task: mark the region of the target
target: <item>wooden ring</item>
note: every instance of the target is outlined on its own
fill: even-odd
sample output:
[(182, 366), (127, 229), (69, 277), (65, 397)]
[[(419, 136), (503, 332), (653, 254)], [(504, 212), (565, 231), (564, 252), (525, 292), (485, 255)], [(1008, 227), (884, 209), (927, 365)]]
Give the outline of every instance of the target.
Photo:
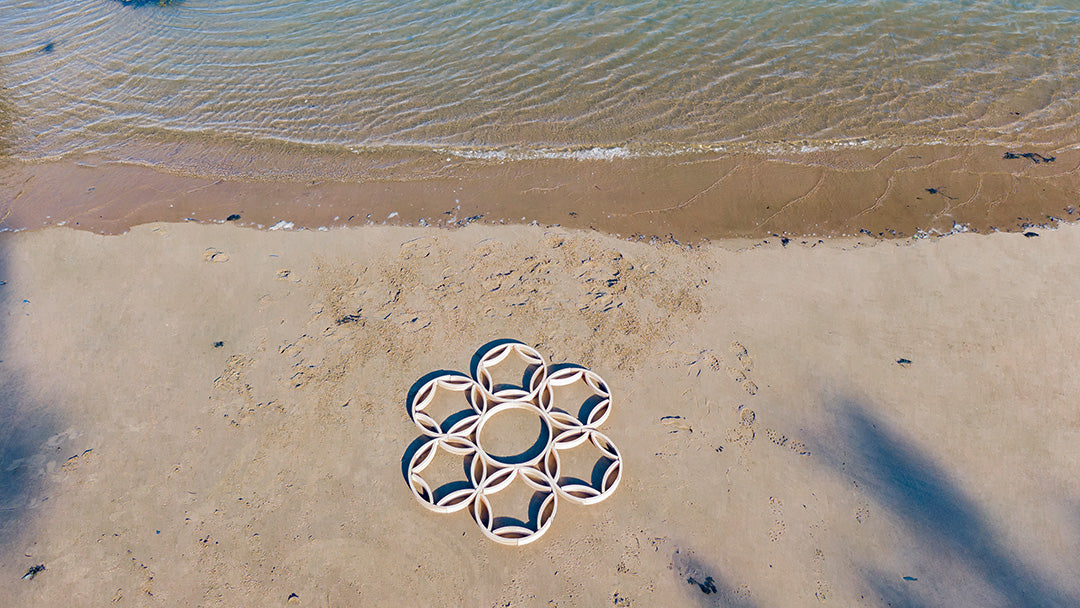
[[(519, 342), (506, 342), (492, 347), (483, 352), (477, 364), (475, 381), (480, 385), (492, 402), (521, 401), (533, 401), (547, 375), (547, 366), (545, 360), (536, 349)], [(522, 385), (509, 387), (495, 385), (490, 370), (505, 362), (513, 354), (527, 365)]]
[[(452, 372), (439, 375), (425, 382), (407, 404), (410, 417), (423, 434), (431, 439), (419, 447), (409, 460), (406, 477), (414, 498), (434, 512), (448, 513), (470, 508), (472, 516), (485, 536), (501, 544), (519, 546), (534, 542), (551, 527), (560, 497), (577, 504), (590, 505), (603, 501), (617, 489), (623, 473), (621, 456), (613, 441), (596, 429), (607, 420), (612, 408), (611, 389), (598, 374), (582, 367), (563, 367), (550, 372), (538, 350), (518, 342), (503, 342), (477, 353), (478, 360), (473, 376)], [(491, 418), (507, 410), (525, 410), (536, 414), (541, 419), (541, 440), (522, 453), (514, 456), (496, 456), (484, 449), (479, 436)], [(493, 511), (488, 497), (504, 489), (519, 478), (528, 486), (544, 495), (532, 517), (533, 525), (501, 524)], [(590, 485), (569, 479), (560, 486), (561, 453), (587, 444), (597, 449), (609, 464)], [(440, 449), (470, 459), (465, 480), (433, 489), (421, 475)], [(433, 419), (424, 409), (433, 402), (438, 389), (464, 393), (470, 407), (440, 422)], [(574, 414), (556, 406), (554, 388), (582, 382), (594, 395)], [(495, 386), (490, 370), (506, 361), (513, 355), (527, 364), (521, 386)]]
[[(488, 400), (480, 385), (470, 377), (463, 374), (449, 373), (431, 379), (418, 390), (408, 404), (408, 410), (412, 420), (424, 435), (435, 438), (450, 435), (469, 437), (473, 432), (481, 414), (488, 408)], [(423, 410), (433, 402), (439, 389), (465, 393), (466, 400), (474, 413), (454, 421), (448, 429), (441, 426), (448, 421), (437, 421)]]

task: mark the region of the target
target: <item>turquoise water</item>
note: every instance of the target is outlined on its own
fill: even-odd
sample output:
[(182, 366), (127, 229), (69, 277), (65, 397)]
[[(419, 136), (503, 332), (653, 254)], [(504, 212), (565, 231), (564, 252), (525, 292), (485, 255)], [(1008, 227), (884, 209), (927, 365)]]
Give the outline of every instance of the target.
[(884, 145), (925, 142), (1072, 145), (1080, 129), (1080, 2), (1019, 1), (714, 1), (544, 2), (519, 0), (235, 1), (190, 0), (133, 5), (111, 0), (0, 0), (0, 141), (5, 154), (27, 160), (85, 154), (169, 164), (183, 157), (268, 148), (291, 153), (431, 149), (467, 156), (574, 154), (663, 154), (701, 147), (796, 145)]

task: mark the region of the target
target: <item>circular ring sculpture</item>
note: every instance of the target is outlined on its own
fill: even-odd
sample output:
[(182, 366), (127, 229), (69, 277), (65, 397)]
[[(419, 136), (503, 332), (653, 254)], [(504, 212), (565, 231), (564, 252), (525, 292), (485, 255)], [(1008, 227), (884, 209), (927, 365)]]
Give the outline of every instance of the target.
[[(452, 371), (430, 375), (416, 384), (407, 401), (409, 415), (426, 440), (409, 456), (405, 476), (414, 497), (426, 508), (442, 514), (468, 509), (485, 536), (501, 544), (520, 546), (535, 541), (551, 527), (560, 499), (585, 506), (601, 502), (614, 492), (622, 477), (622, 458), (613, 441), (597, 429), (611, 414), (611, 390), (598, 374), (577, 366), (559, 366), (551, 370), (537, 350), (517, 341), (501, 341), (480, 350), (471, 376)], [(508, 411), (528, 412), (540, 417), (540, 439), (526, 451), (513, 456), (496, 455), (486, 450), (479, 436), (491, 418)], [(496, 515), (490, 498), (519, 480), (534, 492), (528, 523)], [(433, 488), (422, 475), (440, 451), (464, 458), (464, 479)], [(599, 454), (590, 482), (563, 475), (563, 455), (571, 450), (591, 448)], [(463, 397), (460, 410), (438, 421), (426, 410), (442, 392)], [(556, 389), (580, 383), (579, 392), (592, 393), (576, 412), (562, 409), (556, 398)], [(496, 384), (492, 370), (515, 358), (526, 366), (519, 385)]]

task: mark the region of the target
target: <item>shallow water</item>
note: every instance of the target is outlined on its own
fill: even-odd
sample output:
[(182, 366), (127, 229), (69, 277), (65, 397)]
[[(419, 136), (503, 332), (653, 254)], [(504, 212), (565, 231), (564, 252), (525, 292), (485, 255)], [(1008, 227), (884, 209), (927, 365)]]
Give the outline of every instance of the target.
[(778, 2), (722, 1), (548, 2), (517, 0), (400, 1), (284, 0), (123, 4), (115, 0), (33, 1), (1, 0), (0, 5), (0, 144), (7, 155), (34, 160), (88, 153), (114, 159), (197, 169), (199, 173), (246, 174), (266, 155), (329, 158), (327, 173), (350, 155), (430, 150), (467, 157), (610, 156), (668, 154), (705, 149), (736, 150), (941, 143), (1066, 146), (1076, 143), (1080, 117), (1080, 6), (1048, 1), (808, 1)]

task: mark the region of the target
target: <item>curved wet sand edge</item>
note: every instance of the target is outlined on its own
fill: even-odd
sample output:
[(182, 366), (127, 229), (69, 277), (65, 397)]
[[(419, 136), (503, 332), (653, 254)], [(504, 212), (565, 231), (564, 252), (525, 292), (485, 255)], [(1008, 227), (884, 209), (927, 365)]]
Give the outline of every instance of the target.
[(221, 221), (231, 217), (243, 225), (270, 227), (285, 221), (298, 228), (382, 224), (456, 227), (471, 223), (531, 223), (593, 229), (621, 236), (670, 237), (682, 242), (736, 237), (869, 235), (880, 238), (901, 238), (927, 233), (1013, 231), (1074, 220), (1077, 216), (1080, 149), (1033, 150), (983, 146), (928, 145), (893, 148), (824, 150), (778, 154), (710, 154), (604, 160), (536, 159), (498, 162), (455, 158), (432, 153), (404, 158), (358, 158), (350, 181), (231, 179), (167, 172), (153, 167), (92, 158), (69, 159), (32, 163), (9, 161), (1, 172), (2, 228), (17, 230), (64, 224), (102, 233), (122, 233), (132, 226), (155, 221)]

